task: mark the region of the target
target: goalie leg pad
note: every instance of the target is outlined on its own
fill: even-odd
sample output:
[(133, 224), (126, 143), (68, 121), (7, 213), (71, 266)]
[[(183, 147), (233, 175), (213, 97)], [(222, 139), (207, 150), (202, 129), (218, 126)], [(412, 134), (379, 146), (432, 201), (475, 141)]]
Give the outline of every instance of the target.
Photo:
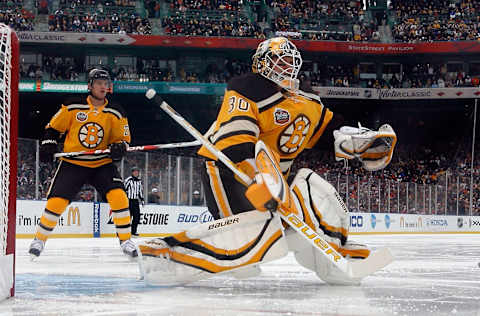
[(323, 179), (311, 169), (304, 168), (299, 170), (290, 188), (296, 207), (300, 212), (306, 224), (308, 225), (318, 233), (324, 233), (326, 242), (328, 242), (336, 249), (345, 244), (347, 240), (349, 225), (348, 211), (346, 207), (338, 193), (332, 185)]
[[(235, 277), (240, 278), (256, 275), (259, 271), (255, 266), (261, 263), (284, 257), (288, 252), (282, 226), (279, 217), (268, 212), (250, 211), (215, 221), (198, 225), (190, 230), (167, 238), (157, 238), (146, 242), (139, 247), (141, 254), (141, 263), (147, 283), (158, 285), (178, 285), (192, 282), (197, 280), (209, 278), (215, 275), (225, 273), (232, 273)], [(194, 236), (199, 238), (190, 238)]]

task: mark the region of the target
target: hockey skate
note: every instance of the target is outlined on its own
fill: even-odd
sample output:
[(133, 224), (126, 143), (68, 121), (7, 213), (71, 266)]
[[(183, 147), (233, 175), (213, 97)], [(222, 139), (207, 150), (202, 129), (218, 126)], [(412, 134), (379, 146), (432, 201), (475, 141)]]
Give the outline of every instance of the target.
[(138, 253), (137, 248), (134, 242), (130, 239), (129, 239), (122, 242), (121, 243), (121, 248), (124, 254), (133, 259), (134, 258), (138, 257)]
[(31, 258), (32, 261), (40, 256), (40, 255), (44, 248), (45, 244), (45, 242), (43, 241), (38, 239), (34, 239), (31, 244), (28, 253), (30, 254)]

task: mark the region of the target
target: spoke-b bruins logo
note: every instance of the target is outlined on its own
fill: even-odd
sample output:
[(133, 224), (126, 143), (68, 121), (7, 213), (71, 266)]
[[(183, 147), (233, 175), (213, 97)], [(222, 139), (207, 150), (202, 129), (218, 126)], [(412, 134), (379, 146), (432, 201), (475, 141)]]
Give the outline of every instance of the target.
[(282, 153), (291, 154), (297, 151), (301, 147), (304, 142), (310, 128), (311, 123), (309, 119), (304, 115), (299, 115), (296, 119), (286, 127), (278, 139), (278, 147)]
[(90, 122), (85, 124), (80, 128), (78, 136), (81, 144), (85, 147), (89, 149), (95, 148), (100, 144), (104, 137), (104, 129), (97, 123)]

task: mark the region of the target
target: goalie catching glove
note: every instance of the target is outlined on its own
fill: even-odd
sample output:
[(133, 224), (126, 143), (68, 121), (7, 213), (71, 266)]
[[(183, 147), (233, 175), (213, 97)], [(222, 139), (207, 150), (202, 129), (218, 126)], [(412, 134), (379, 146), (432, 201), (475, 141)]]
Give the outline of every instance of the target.
[(336, 161), (347, 160), (358, 158), (362, 163), (363, 168), (369, 171), (376, 171), (385, 168), (390, 162), (392, 158), (395, 145), (397, 140), (396, 135), (392, 127), (387, 124), (382, 125), (377, 132), (363, 127), (359, 124), (358, 128), (347, 126), (341, 127), (340, 129), (333, 132), (335, 140), (334, 146)]

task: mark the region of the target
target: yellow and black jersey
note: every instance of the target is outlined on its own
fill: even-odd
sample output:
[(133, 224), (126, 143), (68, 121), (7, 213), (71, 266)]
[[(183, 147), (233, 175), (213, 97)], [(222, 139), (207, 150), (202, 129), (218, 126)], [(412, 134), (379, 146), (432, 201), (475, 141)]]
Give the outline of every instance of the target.
[[(320, 99), (315, 95), (302, 92), (298, 94), (292, 94), (284, 90), (280, 91), (277, 85), (258, 74), (251, 73), (232, 79), (229, 83), (216, 121), (213, 127), (206, 136), (217, 148), (225, 153), (235, 163), (254, 157), (254, 147), (257, 140), (262, 140), (275, 152), (279, 155), (281, 168), (284, 173), (288, 172), (295, 158), (306, 148), (312, 148), (323, 133), (326, 127), (332, 118), (333, 113), (321, 103)], [(197, 151), (199, 155), (216, 160), (215, 156), (204, 147)]]
[[(62, 105), (60, 109), (51, 119), (46, 128), (52, 128), (61, 133), (65, 133), (64, 152), (71, 152), (91, 150), (101, 150), (106, 149), (110, 144), (123, 141), (129, 143), (131, 138), (127, 119), (124, 114), (123, 110), (118, 106), (113, 106), (109, 104), (107, 99), (103, 106), (96, 108), (91, 104), (90, 97), (86, 97), (86, 102), (76, 102), (66, 105)], [(61, 159), (77, 165), (94, 168), (104, 165), (112, 161), (108, 154), (103, 155), (85, 155)]]

